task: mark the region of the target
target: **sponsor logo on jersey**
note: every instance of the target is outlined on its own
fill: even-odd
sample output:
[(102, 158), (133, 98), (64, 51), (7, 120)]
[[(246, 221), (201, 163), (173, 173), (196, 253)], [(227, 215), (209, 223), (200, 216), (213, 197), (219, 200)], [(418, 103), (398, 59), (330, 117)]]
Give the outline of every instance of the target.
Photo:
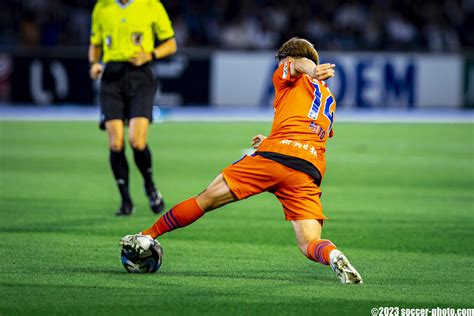
[(286, 140), (281, 140), (279, 143), (283, 145), (293, 146), (294, 147), (305, 150), (309, 152), (316, 157), (318, 156), (317, 151), (314, 146), (310, 146), (310, 145), (306, 143), (302, 143), (297, 141), (290, 140), (284, 139)]

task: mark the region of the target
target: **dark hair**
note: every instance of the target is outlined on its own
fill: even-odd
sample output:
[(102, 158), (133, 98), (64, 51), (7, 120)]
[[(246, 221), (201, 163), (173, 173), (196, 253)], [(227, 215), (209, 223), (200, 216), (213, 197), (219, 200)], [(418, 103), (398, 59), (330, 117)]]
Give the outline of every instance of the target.
[(305, 57), (313, 61), (317, 66), (319, 63), (319, 56), (317, 52), (312, 43), (307, 40), (297, 37), (293, 37), (282, 45), (278, 51), (275, 57), (280, 61), (286, 57), (301, 58)]

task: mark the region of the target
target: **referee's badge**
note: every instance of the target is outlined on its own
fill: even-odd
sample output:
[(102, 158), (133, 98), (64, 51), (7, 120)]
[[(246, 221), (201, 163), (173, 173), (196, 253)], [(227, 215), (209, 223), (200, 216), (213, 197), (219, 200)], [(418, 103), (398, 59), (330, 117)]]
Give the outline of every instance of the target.
[(105, 42), (106, 46), (110, 49), (112, 46), (112, 36), (108, 35), (107, 37), (106, 35)]
[(134, 45), (140, 46), (142, 44), (143, 38), (143, 33), (141, 32), (132, 32), (132, 41)]

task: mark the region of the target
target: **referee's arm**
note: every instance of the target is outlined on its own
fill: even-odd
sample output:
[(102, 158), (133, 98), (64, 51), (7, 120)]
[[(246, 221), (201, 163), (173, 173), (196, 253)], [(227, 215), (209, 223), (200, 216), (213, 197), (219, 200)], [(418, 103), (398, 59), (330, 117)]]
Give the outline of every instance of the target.
[(177, 51), (177, 44), (175, 38), (173, 37), (163, 42), (154, 49), (152, 53), (154, 54), (156, 59), (158, 59), (166, 57), (173, 54)]
[(98, 16), (100, 9), (100, 3), (97, 3), (94, 7), (92, 14), (91, 29), (90, 45), (89, 46), (88, 57), (90, 65), (90, 77), (94, 80), (98, 79), (103, 70), (102, 66), (99, 62), (102, 54), (102, 29), (99, 20)]
[[(157, 59), (163, 58), (173, 54), (177, 51), (177, 46), (175, 37), (168, 39), (163, 42), (156, 47), (155, 47), (153, 51), (149, 52), (145, 52), (142, 47), (142, 51), (138, 52), (128, 60), (131, 63), (136, 66), (140, 66), (150, 61)], [(100, 51), (100, 46), (99, 49)]]
[(177, 51), (177, 44), (174, 36), (174, 32), (168, 15), (164, 7), (160, 1), (154, 1), (149, 9), (152, 11), (155, 18), (153, 22), (153, 32), (161, 43), (150, 52), (141, 51), (129, 59), (132, 64), (139, 66), (152, 60), (163, 58), (173, 54)]
[(102, 72), (102, 64), (99, 63), (102, 51), (101, 45), (97, 45), (91, 44), (89, 46), (88, 56), (90, 65), (90, 75), (91, 79), (95, 80), (99, 78), (99, 77)]
[(174, 37), (175, 34), (170, 20), (168, 15), (162, 3), (156, 0), (153, 5), (153, 12), (156, 19), (153, 24), (154, 32), (161, 44), (156, 47), (153, 51), (154, 57), (158, 59), (166, 57), (175, 53), (177, 49), (177, 45), (176, 41)]

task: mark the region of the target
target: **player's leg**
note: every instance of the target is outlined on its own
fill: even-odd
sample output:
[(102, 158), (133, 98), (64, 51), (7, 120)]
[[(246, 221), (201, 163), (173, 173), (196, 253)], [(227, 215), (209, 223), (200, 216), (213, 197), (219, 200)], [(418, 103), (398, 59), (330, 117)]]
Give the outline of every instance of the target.
[(150, 65), (143, 65), (145, 66), (137, 67), (128, 73), (128, 78), (129, 88), (127, 92), (129, 99), (129, 138), (131, 146), (133, 149), (135, 162), (143, 177), (144, 183), (144, 189), (149, 201), (150, 206), (153, 212), (157, 214), (164, 210), (165, 205), (161, 193), (157, 190), (153, 180), (152, 155), (150, 147), (147, 143), (147, 136), (149, 124), (152, 120), (152, 111), (158, 82)]
[[(151, 227), (143, 232), (144, 235), (150, 235), (153, 239), (167, 232), (177, 228), (187, 226), (201, 217), (204, 213), (218, 208), (234, 201), (246, 198), (250, 196), (264, 191), (274, 183), (271, 176), (266, 171), (273, 167), (274, 174), (278, 174), (280, 165), (264, 158), (245, 156), (244, 158), (228, 167), (211, 182), (208, 187), (195, 198), (191, 198), (180, 203), (172, 208), (165, 214)], [(270, 167), (265, 164), (270, 164)]]
[(152, 155), (148, 145), (147, 144), (147, 138), (149, 123), (149, 119), (146, 117), (132, 117), (129, 122), (129, 140), (133, 150), (135, 163), (143, 177), (144, 183), (144, 189), (149, 201), (152, 211), (159, 214), (164, 208), (164, 201), (160, 192), (157, 190), (153, 180)]
[(283, 166), (270, 160), (260, 157), (247, 156), (230, 166), (224, 169), (223, 172), (214, 179), (207, 188), (196, 197), (186, 200), (173, 207), (166, 213), (152, 226), (140, 234), (134, 235), (128, 235), (122, 238), (121, 242), (122, 246), (138, 249), (147, 249), (154, 239), (163, 234), (177, 228), (186, 226), (196, 221), (207, 212), (218, 208), (231, 202), (243, 199), (262, 192), (273, 186), (283, 171)]
[[(147, 147), (147, 139), (149, 123), (149, 119), (144, 117), (135, 117), (130, 119), (129, 124), (129, 141), (133, 149), (140, 151), (144, 151)], [(147, 178), (146, 180), (153, 182), (152, 179)]]
[(124, 148), (124, 135), (125, 101), (123, 94), (123, 64), (114, 62), (108, 63), (101, 78), (101, 83), (99, 95), (102, 116), (100, 120), (105, 122), (105, 126), (108, 135), (110, 152), (109, 159), (112, 170), (121, 196), (122, 202), (120, 207), (116, 215), (130, 215), (133, 211), (133, 205), (129, 191), (129, 170)]
[(139, 234), (131, 235), (127, 235), (122, 238), (120, 243), (123, 247), (135, 249), (140, 252), (146, 250), (152, 244), (154, 239), (166, 233), (179, 228), (187, 226), (201, 218), (207, 212), (225, 205), (236, 200), (225, 180), (221, 173), (215, 178), (207, 188), (196, 197), (190, 198), (172, 207), (168, 212), (163, 215), (149, 228)]
[(332, 270), (335, 272), (340, 279), (342, 283), (348, 284), (353, 283), (362, 283), (362, 279), (360, 275), (354, 267), (350, 263), (343, 253), (329, 240), (321, 238), (322, 225), (323, 221), (314, 219), (306, 219), (304, 220), (297, 220), (291, 221), (295, 233), (298, 246), (303, 254), (309, 259), (320, 263), (324, 265), (330, 265)]
[(121, 206), (115, 215), (129, 215), (133, 213), (133, 203), (130, 196), (129, 189), (129, 169), (124, 148), (124, 124), (122, 120), (118, 119), (115, 119), (106, 121), (105, 126), (108, 134), (109, 148), (110, 148), (109, 161), (118, 187), (121, 197)]
[(302, 253), (309, 259), (331, 267), (336, 273), (343, 283), (359, 283), (363, 281), (357, 271), (352, 266), (347, 259), (336, 247), (330, 240), (321, 239), (323, 220), (326, 218), (322, 210), (322, 205), (320, 200), (321, 190), (312, 177), (302, 172), (288, 168), (287, 175), (275, 191), (275, 194), (282, 204), (284, 211), (286, 220), (291, 221), (295, 233), (298, 246)]
[(321, 239), (322, 224), (322, 220), (310, 219), (305, 219), (303, 220), (295, 220), (291, 221), (295, 234), (298, 246), (301, 252), (309, 259), (320, 263), (326, 265), (330, 263), (329, 255), (332, 250), (336, 249), (335, 245), (330, 241)]
[(207, 212), (225, 205), (236, 200), (226, 182), (220, 173), (210, 184), (207, 188), (196, 197), (190, 198), (174, 206), (149, 228), (142, 233), (145, 235), (149, 235), (153, 238), (157, 238), (165, 233), (181, 227), (184, 227), (196, 221)]

